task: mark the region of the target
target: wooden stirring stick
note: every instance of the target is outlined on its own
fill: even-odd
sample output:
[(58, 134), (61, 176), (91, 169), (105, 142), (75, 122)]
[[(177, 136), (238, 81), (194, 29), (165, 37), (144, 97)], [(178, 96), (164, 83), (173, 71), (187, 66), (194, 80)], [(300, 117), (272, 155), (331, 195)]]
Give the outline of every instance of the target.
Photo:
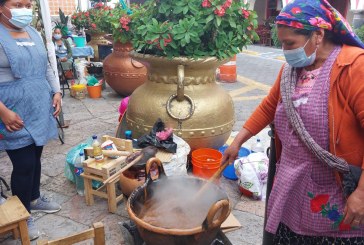
[(199, 198), (208, 188), (212, 182), (214, 182), (221, 174), (224, 170), (229, 164), (229, 162), (227, 159), (226, 162), (220, 166), (218, 170), (215, 172), (213, 176), (208, 179), (208, 180), (195, 195), (194, 198), (195, 199)]

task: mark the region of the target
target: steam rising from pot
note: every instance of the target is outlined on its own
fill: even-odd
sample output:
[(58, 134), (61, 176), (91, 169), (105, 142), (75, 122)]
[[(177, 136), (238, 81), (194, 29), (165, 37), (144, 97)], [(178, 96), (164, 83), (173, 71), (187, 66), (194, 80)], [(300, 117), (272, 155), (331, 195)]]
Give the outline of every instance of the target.
[(211, 186), (196, 200), (195, 195), (201, 188), (204, 183), (195, 178), (169, 178), (168, 181), (159, 180), (159, 181), (151, 184), (151, 190), (148, 189), (148, 193), (149, 199), (144, 203), (138, 203), (140, 210), (138, 217), (143, 219), (146, 222), (157, 227), (181, 229), (186, 229), (198, 227), (203, 223), (211, 206), (221, 199), (225, 199), (228, 197), (222, 192), (217, 190), (216, 186)]

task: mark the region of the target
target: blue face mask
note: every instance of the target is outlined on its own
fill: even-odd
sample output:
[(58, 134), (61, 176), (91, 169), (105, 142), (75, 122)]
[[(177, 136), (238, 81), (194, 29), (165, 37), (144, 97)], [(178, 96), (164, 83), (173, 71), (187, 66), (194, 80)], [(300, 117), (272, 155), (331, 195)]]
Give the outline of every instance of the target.
[(55, 40), (60, 40), (62, 37), (62, 35), (60, 34), (54, 34), (53, 37)]
[(33, 16), (32, 9), (22, 8), (14, 8), (10, 9), (8, 7), (4, 6), (8, 9), (9, 9), (12, 17), (10, 19), (6, 16), (3, 14), (9, 21), (11, 24), (19, 28), (23, 28), (29, 25), (31, 22), (33, 18)]
[(309, 39), (304, 46), (296, 49), (290, 50), (283, 50), (283, 51), (286, 61), (290, 66), (298, 68), (309, 66), (313, 64), (316, 58), (316, 55), (317, 47), (313, 54), (308, 57), (307, 57), (306, 53), (304, 49), (310, 39)]

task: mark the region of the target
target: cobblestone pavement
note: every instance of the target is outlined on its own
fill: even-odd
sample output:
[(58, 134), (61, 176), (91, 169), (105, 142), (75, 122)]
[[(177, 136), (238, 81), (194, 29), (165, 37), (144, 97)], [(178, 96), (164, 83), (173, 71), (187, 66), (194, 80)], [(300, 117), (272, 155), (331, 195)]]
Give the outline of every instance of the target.
[[(74, 184), (67, 180), (64, 176), (65, 156), (69, 149), (93, 134), (102, 135), (114, 135), (117, 127), (118, 114), (117, 109), (121, 98), (109, 88), (103, 91), (102, 98), (97, 100), (89, 99), (78, 100), (71, 98), (67, 91), (63, 105), (64, 117), (71, 120), (71, 126), (65, 130), (65, 144), (61, 145), (59, 141), (54, 141), (45, 146), (42, 161), (41, 191), (50, 196), (62, 205), (62, 209), (59, 213), (45, 215), (40, 213), (35, 213), (36, 223), (41, 231), (41, 238), (53, 239), (72, 234), (86, 229), (99, 220), (104, 223), (106, 231), (106, 243), (111, 245), (118, 244), (130, 244), (125, 233), (121, 232), (119, 223), (128, 220), (128, 215), (125, 209), (125, 201), (118, 205), (118, 209), (116, 214), (107, 213), (107, 200), (96, 198), (94, 206), (86, 206), (84, 197), (77, 195)], [(278, 58), (281, 54), (279, 50), (256, 46), (249, 46), (247, 50), (237, 56), (238, 79), (237, 83), (218, 83), (229, 92), (233, 99), (235, 105), (236, 121), (233, 134), (239, 130), (248, 117), (268, 92), (283, 62)], [(236, 182), (221, 177), (221, 185), (228, 194), (232, 204), (232, 212), (242, 225), (241, 229), (227, 233), (228, 237), (234, 245), (253, 244), (262, 244), (262, 237), (265, 205), (263, 201), (255, 201), (240, 195)], [(12, 169), (11, 163), (4, 152), (0, 152), (0, 175), (10, 182), (10, 176)], [(8, 236), (0, 238), (0, 244), (8, 245), (21, 244), (20, 241), (14, 240)], [(264, 129), (257, 137), (261, 138), (265, 146), (269, 145), (268, 129)], [(256, 138), (254, 137), (244, 145), (247, 149)]]

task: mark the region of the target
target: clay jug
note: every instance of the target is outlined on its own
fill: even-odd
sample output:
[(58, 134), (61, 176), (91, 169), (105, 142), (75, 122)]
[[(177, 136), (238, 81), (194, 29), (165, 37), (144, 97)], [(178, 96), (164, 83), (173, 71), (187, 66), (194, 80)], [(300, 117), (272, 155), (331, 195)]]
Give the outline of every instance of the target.
[(157, 119), (160, 118), (164, 121), (167, 127), (172, 127), (175, 133), (186, 141), (190, 145), (191, 150), (204, 147), (217, 149), (224, 144), (229, 137), (234, 123), (234, 108), (231, 96), (222, 88), (216, 83), (215, 74), (216, 68), (227, 60), (219, 60), (213, 57), (195, 60), (187, 58), (177, 58), (171, 59), (150, 55), (145, 55), (133, 52), (132, 57), (139, 61), (148, 63), (148, 80), (134, 91), (129, 100), (128, 110), (119, 126), (117, 136), (123, 137), (123, 130), (128, 129), (133, 131), (133, 137), (137, 138), (142, 135), (150, 132)]
[(135, 60), (130, 57), (130, 53), (133, 49), (131, 43), (127, 43), (123, 44), (120, 42), (114, 42), (113, 48), (113, 52), (104, 59), (103, 63), (103, 67), (104, 77), (109, 86), (122, 96), (128, 96), (138, 87), (145, 82), (146, 78), (147, 70), (145, 66), (141, 63)]
[(109, 42), (104, 38), (105, 34), (106, 33), (90, 33), (91, 39), (91, 41), (86, 44), (90, 46), (93, 48), (94, 52), (94, 58), (91, 60), (95, 61), (99, 61), (100, 60), (99, 57), (98, 45), (108, 45)]

